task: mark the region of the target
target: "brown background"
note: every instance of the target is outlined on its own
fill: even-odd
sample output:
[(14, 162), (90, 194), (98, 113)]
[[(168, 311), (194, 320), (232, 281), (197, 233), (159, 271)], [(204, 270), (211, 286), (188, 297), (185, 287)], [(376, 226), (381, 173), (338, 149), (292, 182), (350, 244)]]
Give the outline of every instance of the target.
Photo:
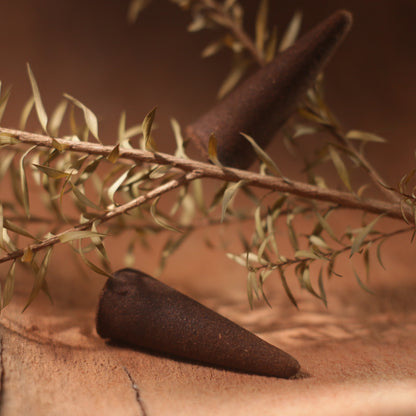
[[(305, 405), (331, 413), (331, 406), (339, 399), (341, 408), (355, 402), (357, 410), (369, 399), (363, 392), (369, 392), (375, 407), (380, 406), (378, 391), (396, 392), (396, 399), (415, 392), (416, 358), (412, 349), (415, 334), (413, 250), (406, 236), (385, 245), (387, 273), (376, 268), (373, 286), (379, 289), (377, 300), (359, 289), (351, 275), (346, 280), (329, 283), (329, 311), (309, 296), (301, 297), (301, 312), (296, 312), (284, 296), (273, 290), (273, 283), (268, 288), (275, 309), (259, 308), (254, 312), (248, 312), (245, 291), (245, 272), (224, 258), (222, 251), (208, 251), (199, 240), (205, 235), (197, 235), (169, 264), (162, 278), (295, 355), (314, 377), (294, 391), (288, 385), (257, 378), (246, 378), (172, 362), (143, 354), (129, 356), (125, 350), (116, 357), (125, 363), (133, 363), (142, 373), (143, 397), (153, 414), (169, 414), (169, 410), (177, 409), (176, 414), (208, 414), (212, 408), (208, 404), (222, 402), (223, 414), (242, 413), (241, 406), (251, 410), (270, 409), (302, 410), (299, 396), (305, 397)], [(229, 68), (230, 57), (227, 53), (205, 60), (199, 57), (200, 51), (213, 37), (211, 32), (186, 33), (189, 16), (167, 1), (155, 0), (131, 27), (126, 22), (127, 1), (30, 1), (0, 1), (0, 78), (4, 85), (13, 84), (13, 95), (1, 125), (16, 127), (21, 109), (30, 93), (25, 64), (29, 61), (36, 76), (46, 108), (50, 113), (65, 92), (77, 97), (96, 113), (100, 121), (100, 136), (106, 144), (114, 143), (120, 113), (126, 109), (128, 125), (139, 123), (151, 108), (158, 106), (156, 138), (162, 150), (171, 152), (174, 140), (169, 127), (169, 117), (174, 116), (184, 127), (214, 103), (217, 89)], [(414, 166), (416, 89), (416, 3), (412, 0), (389, 0), (273, 1), (270, 21), (277, 23), (280, 34), (297, 8), (304, 13), (304, 31), (340, 7), (354, 12), (354, 28), (326, 71), (327, 99), (345, 127), (371, 131), (387, 138), (390, 143), (371, 147), (371, 160), (393, 186)], [(3, 323), (14, 333), (4, 342), (9, 351), (5, 384), (9, 389), (5, 397), (10, 414), (23, 414), (14, 392), (32, 386), (27, 401), (37, 407), (39, 397), (58, 414), (68, 407), (53, 407), (61, 398), (54, 389), (54, 383), (62, 377), (71, 381), (66, 398), (70, 401), (80, 398), (80, 405), (97, 409), (118, 394), (117, 388), (105, 399), (91, 387), (85, 392), (79, 383), (95, 383), (106, 390), (107, 368), (114, 358), (93, 332), (93, 318), (98, 291), (104, 280), (93, 276), (82, 277), (65, 249), (58, 249), (48, 276), (56, 304), (50, 307), (41, 296), (24, 316), (18, 312), (30, 286), (18, 284), (18, 298), (3, 316)], [(156, 267), (160, 242), (155, 241), (152, 253), (137, 251), (136, 266), (151, 274)], [(122, 266), (123, 242), (109, 243), (111, 260), (115, 268)], [(45, 358), (55, 362), (55, 380), (46, 390), (36, 391), (37, 383), (44, 381), (51, 368)], [(272, 146), (272, 154), (287, 173), (298, 174), (298, 170)], [(257, 1), (242, 1), (247, 6), (246, 25), (250, 32)], [(42, 349), (49, 338), (53, 344), (52, 350)], [(23, 343), (20, 332), (30, 333)], [(13, 367), (19, 359), (22, 363), (20, 370)], [(1, 187), (2, 197), (8, 191)], [(37, 126), (33, 119), (29, 127)], [(345, 382), (350, 390), (345, 394)]]

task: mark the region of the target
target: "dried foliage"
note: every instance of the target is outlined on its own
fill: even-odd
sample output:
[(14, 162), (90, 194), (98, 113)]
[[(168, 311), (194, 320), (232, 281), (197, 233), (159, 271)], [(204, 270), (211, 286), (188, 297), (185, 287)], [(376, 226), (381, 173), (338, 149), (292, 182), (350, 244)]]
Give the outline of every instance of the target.
[[(300, 182), (283, 176), (275, 161), (256, 143), (255, 138), (245, 135), (260, 160), (260, 173), (222, 167), (218, 160), (215, 136), (211, 137), (209, 145), (210, 164), (188, 159), (186, 152), (186, 142), (176, 121), (172, 119), (172, 128), (177, 147), (174, 156), (158, 152), (152, 131), (156, 109), (151, 110), (141, 123), (127, 128), (125, 113), (120, 118), (117, 141), (111, 146), (103, 146), (99, 138), (97, 118), (89, 108), (67, 93), (49, 118), (46, 112), (35, 76), (28, 65), (28, 74), (33, 94), (22, 110), (20, 131), (0, 127), (0, 181), (11, 184), (14, 200), (0, 202), (0, 263), (9, 262), (10, 266), (1, 288), (1, 308), (10, 304), (14, 292), (16, 264), (31, 268), (35, 277), (26, 308), (41, 290), (48, 295), (47, 270), (56, 244), (67, 244), (92, 271), (111, 276), (111, 259), (105, 250), (104, 240), (131, 231), (125, 261), (127, 266), (134, 265), (133, 251), (136, 244), (147, 245), (149, 237), (162, 232), (169, 233), (161, 253), (160, 272), (168, 259), (197, 228), (227, 223), (253, 222), (252, 238), (241, 237), (242, 251), (226, 253), (229, 258), (246, 269), (248, 298), (251, 305), (256, 297), (266, 300), (264, 284), (269, 275), (277, 276), (292, 303), (298, 305), (290, 288), (292, 276), (296, 276), (301, 287), (326, 304), (325, 280), (336, 274), (336, 263), (340, 256), (362, 256), (367, 274), (370, 269), (370, 258), (375, 256), (382, 267), (381, 247), (388, 237), (407, 232), (415, 234), (416, 204), (415, 169), (401, 179), (397, 187), (387, 185), (365, 156), (366, 145), (382, 143), (383, 139), (371, 133), (352, 130), (345, 133), (326, 104), (323, 92), (323, 76), (319, 78), (299, 109), (299, 114), (285, 126), (285, 145), (303, 166), (306, 181)], [(223, 48), (231, 49), (235, 64), (219, 89), (219, 97), (227, 94), (253, 64), (263, 65), (294, 42), (300, 30), (301, 14), (297, 12), (279, 40), (276, 27), (268, 26), (268, 1), (261, 0), (255, 20), (253, 40), (243, 29), (243, 9), (237, 0), (171, 0), (193, 14), (189, 30), (222, 29), (221, 36), (202, 50), (203, 57), (212, 56)], [(362, 226), (338, 233), (333, 229), (332, 220), (343, 209), (354, 209), (362, 213)], [(320, 173), (321, 167), (331, 165), (345, 191), (329, 188)], [(216, 178), (220, 185), (211, 203), (207, 204), (203, 187), (203, 178)], [(28, 118), (35, 110), (43, 135), (23, 131)], [(129, 11), (129, 20), (134, 21), (150, 0), (132, 0)], [(315, 150), (302, 154), (302, 141), (318, 133), (322, 137)], [(159, 198), (169, 192), (177, 192), (169, 212), (158, 209)], [(351, 178), (351, 169), (364, 169), (371, 183), (354, 184)], [(31, 203), (35, 197), (45, 206), (45, 217), (32, 214)], [(378, 226), (387, 218), (397, 219), (400, 225), (388, 233)], [(371, 184), (382, 191), (380, 199), (369, 199), (363, 195)], [(0, 119), (5, 111), (10, 93), (8, 88), (0, 97)], [(293, 248), (284, 253), (278, 241), (285, 235)], [(249, 202), (242, 210), (233, 202), (243, 194)], [(58, 134), (65, 119), (69, 120), (71, 131), (66, 135)], [(353, 273), (362, 289), (369, 290), (354, 268)], [(309, 229), (299, 231), (297, 223), (306, 218)]]

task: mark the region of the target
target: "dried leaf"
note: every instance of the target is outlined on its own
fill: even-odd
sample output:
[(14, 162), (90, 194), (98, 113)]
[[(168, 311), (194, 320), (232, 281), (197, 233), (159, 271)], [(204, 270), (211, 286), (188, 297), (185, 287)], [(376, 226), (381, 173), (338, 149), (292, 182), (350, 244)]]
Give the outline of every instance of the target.
[(258, 291), (258, 287), (256, 278), (256, 274), (253, 270), (248, 272), (247, 281), (247, 292), (249, 304), (251, 309), (253, 308), (253, 293), (255, 293), (257, 298), (259, 298)]
[(265, 59), (266, 63), (267, 63), (271, 62), (274, 58), (276, 54), (277, 45), (278, 37), (277, 26), (273, 26), (272, 32), (270, 37), (267, 43), (265, 51)]
[(29, 192), (27, 182), (24, 163), (25, 165), (25, 159), (28, 154), (38, 146), (33, 146), (26, 151), (21, 158), (19, 164), (20, 187), (21, 191), (23, 205), (27, 218), (30, 218), (29, 195)]
[(267, 36), (267, 27), (268, 11), (269, 7), (268, 0), (261, 0), (258, 8), (256, 20), (255, 25), (255, 39), (256, 49), (262, 57), (264, 54), (264, 46)]
[(201, 57), (204, 58), (210, 57), (214, 55), (220, 51), (225, 46), (224, 39), (219, 40), (211, 43), (206, 46), (201, 53)]
[(61, 101), (57, 106), (51, 116), (48, 127), (51, 135), (56, 137), (59, 133), (59, 129), (62, 123), (67, 107), (68, 104), (66, 100), (61, 100)]
[(350, 257), (351, 257), (360, 250), (365, 241), (366, 238), (373, 229), (375, 225), (384, 215), (385, 214), (383, 214), (374, 219), (373, 221), (366, 226), (360, 229), (360, 231), (355, 237), (351, 248), (351, 252)]
[(182, 233), (183, 231), (179, 228), (167, 222), (167, 220), (162, 217), (157, 211), (156, 207), (159, 200), (159, 198), (156, 198), (153, 202), (150, 209), (150, 212), (155, 222), (160, 226), (165, 229), (176, 232)]
[(292, 222), (294, 218), (294, 216), (293, 214), (289, 214), (287, 217), (287, 224), (289, 236), (290, 241), (292, 246), (295, 251), (295, 252), (299, 250), (299, 247), (297, 239), (296, 233), (293, 227)]
[(292, 45), (295, 41), (298, 36), (300, 29), (302, 21), (302, 14), (300, 11), (296, 11), (289, 24), (283, 36), (279, 46), (279, 52), (283, 51)]
[(98, 142), (101, 143), (101, 142), (98, 136), (98, 122), (96, 117), (94, 113), (82, 103), (80, 101), (68, 94), (64, 94), (65, 99), (66, 98), (83, 111), (85, 122), (89, 130)]
[(236, 195), (238, 191), (241, 187), (245, 185), (246, 181), (247, 180), (240, 180), (239, 182), (233, 183), (228, 185), (223, 195), (222, 207), (221, 222), (223, 222), (225, 217), (226, 212), (228, 207)]
[(353, 266), (352, 265), (353, 272), (356, 279), (360, 287), (367, 292), (374, 295), (375, 293), (366, 286), (361, 280), (358, 274)]
[(208, 147), (208, 155), (211, 162), (220, 167), (222, 167), (222, 165), (218, 158), (217, 149), (217, 141), (216, 137), (214, 133), (212, 133), (209, 138)]
[(88, 238), (92, 239), (95, 238), (102, 238), (106, 237), (106, 234), (85, 230), (86, 231), (83, 230), (79, 231), (70, 231), (66, 232), (59, 236), (59, 239), (61, 243), (66, 243), (70, 241), (78, 240)]
[(337, 151), (334, 146), (330, 145), (328, 149), (329, 150), (329, 154), (336, 169), (339, 176), (344, 184), (347, 188), (348, 190), (352, 191), (352, 189), (349, 177), (348, 171), (342, 159)]
[(34, 100), (35, 107), (39, 121), (45, 133), (49, 135), (47, 128), (48, 118), (45, 110), (43, 105), (39, 90), (36, 80), (32, 71), (29, 64), (27, 64), (27, 69), (32, 89)]
[(283, 270), (280, 266), (278, 269), (281, 278), (282, 284), (289, 299), (294, 306), (298, 309), (299, 309), (298, 305), (287, 283), (287, 281)]
[[(0, 99), (0, 123), (2, 119), (10, 96), (11, 91), (11, 87), (7, 87), (6, 91)], [(0, 90), (1, 88), (1, 80), (0, 82)]]
[(44, 287), (44, 281), (49, 264), (52, 252), (52, 246), (47, 251), (43, 259), (40, 267), (36, 274), (31, 293), (27, 302), (22, 312), (23, 312), (27, 309), (38, 294), (40, 290)]
[(386, 270), (386, 269), (382, 260), (381, 252), (381, 248), (384, 243), (387, 240), (385, 239), (384, 239), (378, 244), (376, 252), (377, 254), (377, 258), (379, 263), (384, 270)]
[(113, 278), (113, 275), (107, 271), (99, 267), (93, 263), (88, 259), (85, 256), (85, 254), (81, 246), (81, 240), (79, 243), (79, 251), (81, 258), (88, 267), (93, 271), (98, 274), (105, 276), (109, 278)]
[(130, 0), (127, 13), (127, 19), (130, 24), (134, 23), (137, 19), (138, 16), (141, 11), (150, 4), (152, 0)]
[(270, 171), (274, 173), (278, 176), (283, 176), (280, 170), (275, 163), (270, 157), (255, 141), (252, 137), (244, 133), (240, 133), (252, 146), (259, 159), (263, 162)]
[(19, 128), (20, 130), (24, 130), (26, 125), (27, 120), (33, 108), (35, 102), (33, 96), (31, 96), (23, 108), (20, 119), (19, 124)]
[(320, 256), (319, 256), (315, 253), (311, 251), (305, 250), (297, 250), (294, 255), (296, 259), (310, 259), (317, 260), (321, 258)]
[(151, 151), (155, 151), (154, 147), (151, 141), (151, 134), (152, 126), (154, 121), (157, 108), (158, 107), (154, 107), (149, 113), (147, 113), (142, 123), (142, 128), (145, 145), (146, 150)]
[(326, 308), (327, 307), (328, 307), (326, 294), (325, 291), (323, 280), (323, 276), (322, 269), (321, 267), (319, 274), (318, 281), (320, 292), (320, 298), (323, 302)]
[(359, 130), (351, 130), (344, 136), (348, 139), (351, 139), (358, 140), (366, 142), (372, 142), (385, 143), (386, 141), (385, 139), (375, 134), (361, 131)]
[(111, 151), (107, 156), (106, 158), (112, 163), (116, 163), (119, 157), (119, 154), (120, 144), (116, 144)]
[(66, 178), (70, 176), (72, 172), (68, 172), (60, 170), (46, 166), (39, 165), (32, 162), (32, 166), (34, 166), (39, 170), (44, 173), (49, 177), (56, 179)]
[(176, 119), (172, 118), (170, 119), (172, 130), (173, 130), (176, 143), (176, 147), (175, 156), (178, 157), (187, 159), (188, 158), (185, 152), (185, 142), (182, 135), (180, 126)]
[(5, 133), (1, 133), (0, 136), (0, 146), (5, 146), (14, 145), (20, 143), (19, 139), (15, 136), (10, 134)]
[(229, 93), (238, 83), (242, 78), (248, 68), (248, 62), (240, 57), (237, 57), (232, 67), (230, 72), (225, 79), (219, 89), (217, 96), (218, 99), (221, 99)]
[(1, 307), (4, 308), (9, 304), (13, 296), (15, 284), (15, 271), (16, 261), (13, 261), (13, 262), (10, 267), (6, 277), (3, 293), (3, 296), (2, 303)]
[(15, 233), (29, 238), (34, 240), (38, 239), (35, 237), (25, 229), (15, 224), (9, 220), (5, 218), (3, 220), (3, 227)]
[(83, 207), (88, 206), (94, 209), (99, 210), (100, 210), (100, 207), (98, 206), (89, 199), (79, 188), (79, 185), (78, 187), (71, 183), (70, 181), (70, 184), (72, 188), (72, 192), (73, 192), (75, 196), (82, 205)]
[(111, 202), (116, 205), (115, 201), (114, 200), (114, 196), (116, 192), (120, 187), (127, 177), (133, 168), (134, 167), (131, 167), (120, 176), (112, 185), (108, 188), (107, 195)]

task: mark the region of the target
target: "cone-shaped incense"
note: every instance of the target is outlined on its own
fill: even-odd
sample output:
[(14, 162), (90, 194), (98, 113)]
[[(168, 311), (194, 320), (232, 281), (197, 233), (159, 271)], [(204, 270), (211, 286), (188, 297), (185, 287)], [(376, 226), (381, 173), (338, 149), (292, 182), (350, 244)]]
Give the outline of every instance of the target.
[(352, 18), (350, 13), (344, 10), (336, 12), (298, 40), (294, 45), (281, 53), (271, 62), (259, 70), (244, 82), (212, 109), (187, 128), (187, 135), (197, 144), (206, 158), (209, 138), (212, 133), (216, 136), (218, 158), (223, 165), (247, 169), (255, 159), (255, 154), (250, 144), (241, 136), (241, 132), (251, 135), (262, 148), (266, 147), (272, 137), (294, 111), (305, 94), (350, 29)]
[(102, 337), (147, 350), (209, 365), (248, 373), (285, 378), (295, 375), (299, 369), (299, 364), (294, 358), (241, 327), (183, 294), (153, 278), (139, 271), (132, 269), (122, 269), (114, 274), (113, 278), (108, 279), (102, 292), (97, 315), (97, 332)]

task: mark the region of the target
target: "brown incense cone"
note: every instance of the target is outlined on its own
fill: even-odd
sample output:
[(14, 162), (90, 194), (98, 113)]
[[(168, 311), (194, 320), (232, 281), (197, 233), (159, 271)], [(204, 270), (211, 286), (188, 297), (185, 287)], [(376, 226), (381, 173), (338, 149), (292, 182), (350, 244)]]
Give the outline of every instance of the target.
[(246, 169), (254, 160), (255, 154), (250, 144), (241, 136), (241, 132), (251, 135), (261, 147), (265, 148), (277, 131), (294, 111), (305, 94), (331, 57), (348, 32), (352, 22), (352, 15), (347, 11), (336, 12), (298, 40), (294, 45), (281, 53), (271, 62), (259, 70), (239, 86), (217, 105), (187, 128), (187, 135), (197, 144), (206, 158), (209, 138), (212, 133), (216, 135), (218, 157), (223, 165)]
[(122, 269), (114, 274), (113, 278), (108, 279), (102, 292), (97, 315), (97, 332), (102, 337), (140, 348), (218, 367), (261, 375), (289, 378), (298, 372), (299, 364), (294, 358), (229, 320), (163, 283), (139, 271), (132, 269)]

